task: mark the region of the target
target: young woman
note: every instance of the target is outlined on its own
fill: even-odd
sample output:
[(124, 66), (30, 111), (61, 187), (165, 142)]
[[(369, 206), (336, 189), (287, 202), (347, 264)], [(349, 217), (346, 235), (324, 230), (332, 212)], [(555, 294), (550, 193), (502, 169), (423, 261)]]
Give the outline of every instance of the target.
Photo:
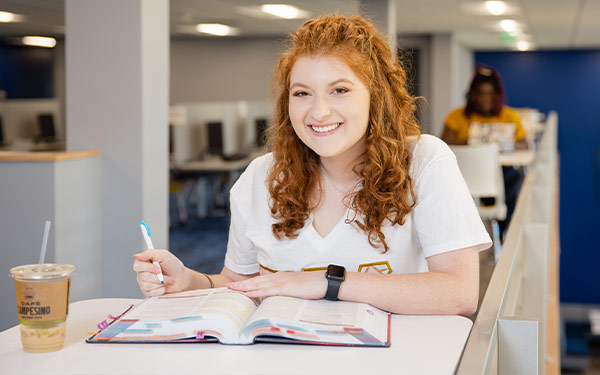
[[(414, 116), (414, 100), (405, 89), (405, 73), (393, 59), (389, 45), (372, 24), (357, 16), (330, 15), (307, 21), (293, 36), (291, 46), (278, 61), (273, 82), (276, 99), (274, 122), (270, 130), (272, 152), (253, 161), (231, 190), (231, 223), (225, 266), (219, 275), (207, 275), (188, 269), (167, 250), (150, 250), (135, 255), (134, 267), (141, 290), (150, 296), (190, 289), (225, 286), (253, 297), (284, 295), (310, 299), (323, 298), (365, 302), (390, 312), (412, 314), (472, 314), (476, 310), (478, 295), (478, 252), (491, 244), (451, 151), (443, 142), (432, 136), (420, 135)], [(158, 268), (152, 264), (153, 259), (160, 262), (166, 285), (157, 283)]]

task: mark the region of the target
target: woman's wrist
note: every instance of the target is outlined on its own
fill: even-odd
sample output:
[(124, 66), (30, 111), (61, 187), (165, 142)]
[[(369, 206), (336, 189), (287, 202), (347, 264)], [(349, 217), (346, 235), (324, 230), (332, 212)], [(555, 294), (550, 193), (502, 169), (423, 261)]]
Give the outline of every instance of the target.
[(321, 299), (324, 299), (327, 292), (328, 286), (328, 281), (326, 277), (326, 272), (324, 271), (320, 271), (322, 272), (318, 272), (316, 273), (320, 274), (319, 280), (320, 278), (320, 293), (318, 293), (322, 296)]
[(184, 271), (184, 286), (183, 290), (191, 290), (208, 288), (208, 281), (204, 275), (204, 274), (200, 273), (196, 271), (186, 267)]

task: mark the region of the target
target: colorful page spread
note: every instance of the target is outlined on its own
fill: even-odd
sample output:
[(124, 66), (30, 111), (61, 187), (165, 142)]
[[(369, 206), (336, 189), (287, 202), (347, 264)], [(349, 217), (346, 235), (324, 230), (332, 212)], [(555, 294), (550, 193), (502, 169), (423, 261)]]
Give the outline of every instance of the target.
[(188, 291), (149, 298), (108, 325), (105, 329), (85, 341), (92, 343), (192, 342), (213, 342), (217, 340), (224, 344), (252, 344), (256, 342), (278, 342), (329, 345), (374, 346), (389, 346), (389, 314), (367, 304), (350, 302), (318, 300), (306, 300), (290, 297), (277, 296), (265, 298), (258, 308), (257, 301), (237, 292), (224, 288)]
[(241, 336), (242, 342), (257, 341), (280, 341), (275, 338), (302, 341), (306, 343), (320, 344), (370, 346), (389, 346), (389, 314), (367, 304), (338, 301), (334, 302), (323, 300), (305, 300), (289, 297), (276, 296), (265, 299), (250, 319)]
[(239, 343), (239, 333), (256, 307), (254, 301), (240, 293), (224, 288), (210, 289), (190, 291), (165, 295), (147, 299), (120, 319), (101, 332), (90, 338), (87, 342), (159, 342), (186, 339), (202, 339), (206, 336), (216, 337), (221, 343)]

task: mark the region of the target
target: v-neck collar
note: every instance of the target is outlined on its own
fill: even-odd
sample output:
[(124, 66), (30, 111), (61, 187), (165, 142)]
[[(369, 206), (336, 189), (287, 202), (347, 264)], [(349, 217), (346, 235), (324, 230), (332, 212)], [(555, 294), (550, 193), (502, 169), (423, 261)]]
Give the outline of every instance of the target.
[(339, 228), (346, 224), (346, 220), (349, 218), (350, 212), (350, 208), (346, 208), (346, 210), (339, 220), (333, 227), (325, 236), (321, 236), (314, 226), (314, 217), (312, 211), (309, 215), (307, 223), (309, 233), (315, 240), (317, 242), (324, 245), (327, 245), (336, 240), (337, 236), (335, 232), (340, 230)]

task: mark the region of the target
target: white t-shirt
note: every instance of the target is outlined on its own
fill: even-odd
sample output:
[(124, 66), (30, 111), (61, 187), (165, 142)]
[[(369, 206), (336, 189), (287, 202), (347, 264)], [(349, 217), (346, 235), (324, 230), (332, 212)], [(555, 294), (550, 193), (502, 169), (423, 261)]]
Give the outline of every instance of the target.
[(381, 228), (390, 249), (383, 254), (383, 248), (374, 248), (369, 244), (367, 235), (354, 224), (346, 224), (346, 216), (353, 218), (353, 212), (348, 211), (323, 239), (314, 228), (311, 215), (295, 239), (276, 239), (272, 232), (272, 225), (277, 221), (271, 216), (266, 178), (273, 159), (270, 153), (256, 159), (251, 163), (232, 188), (230, 196), (231, 220), (225, 266), (235, 272), (241, 274), (265, 273), (276, 271), (292, 271), (324, 269), (331, 263), (345, 266), (348, 272), (366, 271), (371, 266), (385, 273), (409, 273), (424, 272), (428, 270), (426, 258), (441, 253), (473, 246), (480, 250), (489, 248), (492, 242), (482, 223), (475, 205), (458, 167), (454, 154), (444, 142), (434, 136), (422, 135), (419, 141), (413, 136), (412, 149), (412, 160), (409, 173), (413, 181), (416, 197), (416, 204), (402, 226), (386, 224)]

